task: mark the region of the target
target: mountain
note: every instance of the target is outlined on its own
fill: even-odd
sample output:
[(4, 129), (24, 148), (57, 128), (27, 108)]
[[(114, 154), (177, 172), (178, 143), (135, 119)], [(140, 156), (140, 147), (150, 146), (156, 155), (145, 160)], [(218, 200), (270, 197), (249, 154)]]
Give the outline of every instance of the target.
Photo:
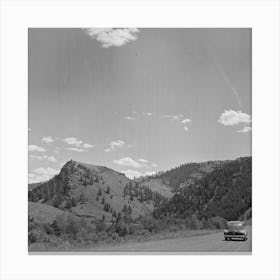
[(167, 171), (148, 177), (131, 180), (121, 173), (106, 167), (87, 164), (74, 161), (67, 162), (62, 168), (59, 174), (48, 181), (29, 185), (28, 198), (28, 241), (30, 250), (46, 250), (62, 246), (62, 250), (74, 248), (77, 246), (99, 242), (117, 240), (128, 235), (141, 236), (167, 230), (171, 231), (185, 229), (223, 229), (227, 220), (235, 220), (239, 219), (251, 222), (252, 216), (252, 157), (245, 157), (232, 160), (185, 164)]
[(33, 202), (37, 202), (49, 205), (74, 214), (81, 217), (88, 217), (100, 219), (104, 216), (106, 220), (118, 216), (116, 215), (124, 209), (130, 211), (133, 218), (153, 212), (153, 208), (152, 204), (148, 202), (140, 203), (137, 199), (131, 200), (130, 197), (124, 195), (124, 188), (132, 181), (123, 174), (106, 167), (92, 165), (73, 161), (68, 161), (62, 168), (59, 174), (48, 181), (29, 188), (28, 197), (29, 201)]
[(163, 185), (167, 186), (176, 192), (178, 190), (194, 182), (194, 181), (203, 177), (207, 174), (211, 172), (215, 169), (218, 168), (228, 161), (207, 161), (209, 162), (195, 163), (191, 163), (183, 164), (178, 167), (172, 169), (165, 172), (160, 172), (159, 174), (151, 176), (154, 180), (160, 180)]
[[(200, 165), (194, 164), (182, 166), (177, 169), (172, 170), (158, 176), (169, 182), (174, 182), (177, 176), (175, 188), (177, 191), (169, 201), (157, 207), (154, 212), (155, 217), (172, 216), (172, 217), (185, 218), (195, 214), (200, 219), (208, 219), (212, 217), (218, 216), (228, 220), (236, 220), (252, 207), (252, 157), (245, 157), (234, 160), (219, 162), (212, 162), (207, 172), (201, 172), (201, 166), (205, 168), (204, 164)], [(194, 177), (193, 174), (196, 174), (199, 170), (199, 176)], [(182, 172), (187, 169), (189, 172)]]
[(219, 216), (225, 219), (239, 219), (251, 206), (251, 161), (251, 157), (243, 157), (235, 160), (219, 161), (211, 161), (200, 163), (188, 163), (159, 174), (140, 179), (131, 180), (121, 173), (106, 167), (71, 161), (65, 164), (58, 175), (46, 182), (29, 185), (28, 201), (46, 204), (72, 213), (77, 216), (98, 219), (104, 217), (108, 220), (115, 218), (121, 212), (128, 211), (133, 218), (153, 213), (155, 217), (169, 216), (180, 217), (186, 217), (194, 214), (201, 218), (208, 218)]

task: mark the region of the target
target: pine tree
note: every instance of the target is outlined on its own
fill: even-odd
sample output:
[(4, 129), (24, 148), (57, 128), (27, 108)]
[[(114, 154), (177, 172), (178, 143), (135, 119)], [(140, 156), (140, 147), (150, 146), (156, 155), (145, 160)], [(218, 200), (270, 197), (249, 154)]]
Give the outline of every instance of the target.
[(103, 205), (105, 202), (105, 197), (103, 195), (101, 202)]

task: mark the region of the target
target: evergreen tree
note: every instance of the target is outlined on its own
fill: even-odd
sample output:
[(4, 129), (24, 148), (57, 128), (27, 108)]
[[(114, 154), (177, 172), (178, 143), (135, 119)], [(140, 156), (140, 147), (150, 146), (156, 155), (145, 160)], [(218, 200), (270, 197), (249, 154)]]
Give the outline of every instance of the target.
[(103, 195), (101, 202), (103, 205), (105, 202), (105, 197)]

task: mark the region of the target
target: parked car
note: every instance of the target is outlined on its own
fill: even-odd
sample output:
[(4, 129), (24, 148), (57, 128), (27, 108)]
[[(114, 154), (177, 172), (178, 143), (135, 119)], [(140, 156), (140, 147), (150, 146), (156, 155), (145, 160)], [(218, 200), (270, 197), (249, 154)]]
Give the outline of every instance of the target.
[(225, 240), (240, 239), (244, 241), (246, 241), (248, 238), (248, 234), (246, 229), (245, 228), (245, 223), (242, 221), (228, 221), (226, 224), (226, 228), (224, 231), (224, 236)]

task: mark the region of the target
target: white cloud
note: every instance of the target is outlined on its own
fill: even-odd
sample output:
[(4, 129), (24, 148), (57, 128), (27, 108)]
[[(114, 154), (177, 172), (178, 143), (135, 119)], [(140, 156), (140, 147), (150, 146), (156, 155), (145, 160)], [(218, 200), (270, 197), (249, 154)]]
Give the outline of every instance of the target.
[(39, 146), (33, 145), (29, 145), (28, 147), (28, 151), (31, 152), (45, 152), (47, 151), (43, 148)]
[(122, 158), (118, 160), (113, 160), (113, 164), (114, 163), (118, 165), (124, 166), (128, 166), (136, 168), (138, 168), (142, 167), (142, 164), (136, 161), (129, 157), (124, 157), (126, 158)]
[(42, 141), (48, 144), (54, 142), (53, 138), (50, 136), (44, 136), (42, 139)]
[(41, 156), (35, 155), (30, 155), (29, 157), (33, 159), (41, 160), (45, 159), (51, 162), (57, 162), (56, 158), (53, 156), (49, 156), (45, 155)]
[(138, 159), (138, 162), (143, 163), (148, 163), (148, 160), (144, 159)]
[(84, 143), (83, 146), (85, 148), (92, 148), (96, 146), (86, 143)]
[(131, 121), (137, 119), (134, 117), (130, 116), (126, 116), (125, 118), (126, 120), (130, 120)]
[(113, 141), (109, 144), (109, 148), (107, 148), (103, 151), (107, 152), (111, 152), (116, 150), (119, 149), (123, 148), (126, 143), (125, 141), (121, 140), (115, 140), (117, 141)]
[(46, 159), (51, 162), (57, 162), (56, 158), (53, 156), (46, 156)]
[(154, 115), (150, 112), (143, 112), (144, 117), (145, 116), (149, 116), (147, 117)]
[(229, 110), (225, 110), (220, 117), (218, 121), (220, 123), (223, 125), (227, 126), (231, 126), (243, 123), (247, 124), (251, 123), (251, 119), (250, 115), (247, 114), (240, 111)]
[(137, 39), (137, 35), (136, 34), (140, 31), (136, 28), (88, 28), (87, 27), (86, 32), (91, 38), (96, 40), (102, 44), (100, 45), (104, 48), (113, 47), (111, 46), (119, 47)]
[(49, 167), (45, 168), (42, 167), (35, 169), (34, 168), (33, 172), (28, 174), (28, 178), (29, 183), (33, 183), (46, 181), (53, 177), (55, 175), (59, 173), (59, 171)]
[(180, 122), (184, 124), (191, 122), (191, 120), (189, 119), (184, 119)]
[(128, 178), (132, 179), (137, 178), (142, 176), (144, 175), (140, 172), (135, 170), (133, 170), (127, 169), (129, 170), (120, 171), (120, 172), (125, 174)]
[(78, 138), (72, 137), (68, 137), (62, 140), (69, 145), (74, 145), (72, 146), (80, 147), (83, 142), (83, 141), (76, 139)]
[(154, 171), (147, 171), (143, 173), (140, 172), (136, 170), (127, 169), (129, 170), (120, 171), (120, 172), (125, 174), (126, 176), (127, 177), (131, 179), (138, 178), (144, 176), (151, 176), (157, 173)]
[(177, 115), (172, 116), (172, 119), (175, 121), (180, 121), (185, 117), (181, 114)]
[(154, 163), (152, 163), (151, 166), (155, 168), (159, 166), (158, 165)]
[(187, 123), (191, 123), (191, 119), (187, 118), (182, 114), (177, 114), (179, 115), (165, 115), (161, 118), (169, 119), (168, 120), (176, 122), (180, 124), (183, 124), (184, 125), (183, 128), (185, 131), (188, 131)]
[(243, 133), (247, 133), (251, 131), (253, 129), (249, 126), (246, 126), (241, 129), (236, 132)]
[(157, 173), (154, 171), (146, 171), (144, 174), (144, 176), (151, 176)]
[(87, 149), (93, 148), (96, 146), (94, 145), (86, 143), (83, 143), (83, 141), (78, 139), (75, 137), (68, 137), (61, 140), (71, 146), (75, 146), (73, 147), (69, 147), (65, 149), (72, 151), (81, 152), (87, 151), (85, 150)]
[(49, 179), (45, 177), (47, 176), (41, 176), (33, 173), (29, 173), (28, 176), (28, 183), (36, 183), (43, 182), (48, 180)]
[(65, 148), (70, 151), (81, 152), (85, 152), (86, 150), (82, 148), (71, 147), (67, 147), (69, 148)]
[(41, 167), (37, 168), (32, 171), (34, 172), (41, 175), (55, 175), (59, 173), (59, 171), (54, 169), (50, 167), (45, 167), (47, 168)]

